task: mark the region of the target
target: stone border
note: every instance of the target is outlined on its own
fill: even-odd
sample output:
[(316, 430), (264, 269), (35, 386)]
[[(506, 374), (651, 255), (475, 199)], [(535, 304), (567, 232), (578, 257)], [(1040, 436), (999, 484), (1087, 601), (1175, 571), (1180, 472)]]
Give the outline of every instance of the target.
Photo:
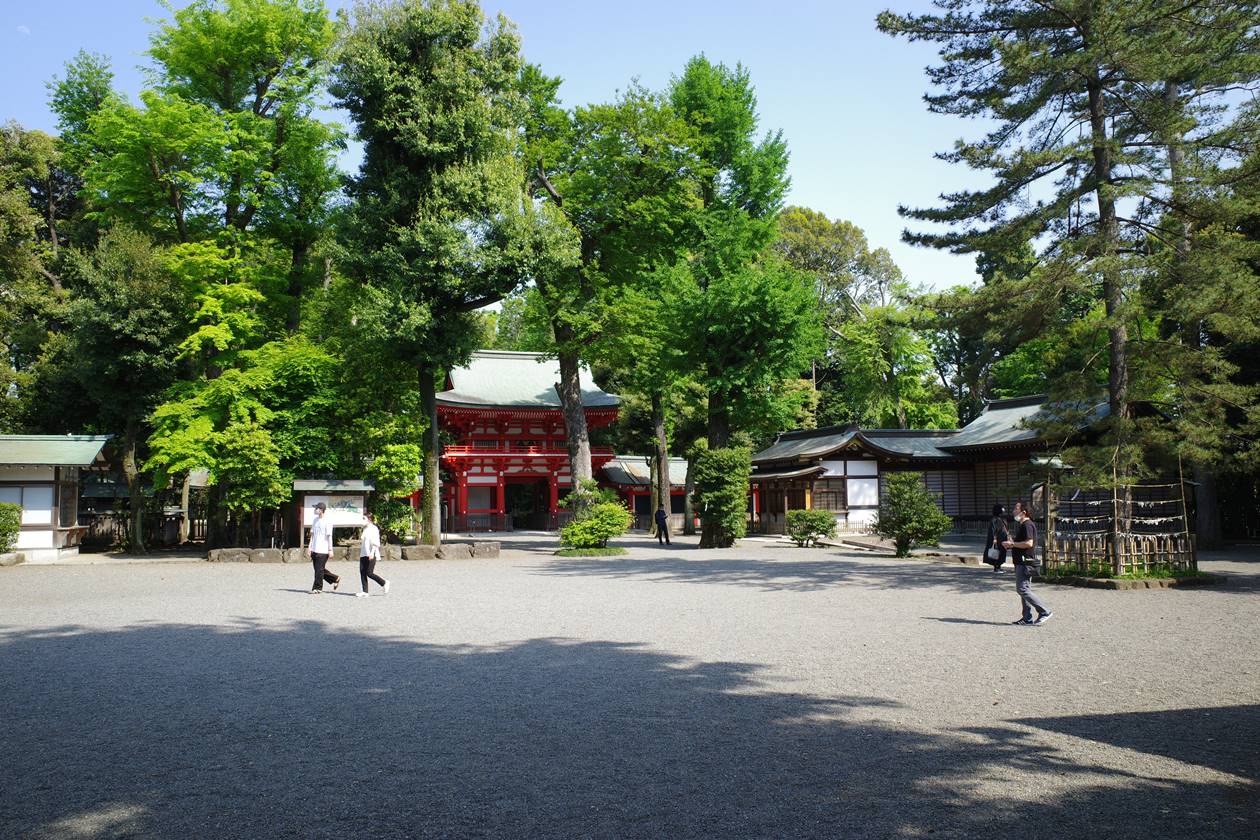
[(5, 553), (0, 553), (0, 567), (7, 567), (19, 565), (25, 563), (25, 554), (22, 552), (9, 552)]
[(1038, 576), (1038, 583), (1064, 585), (1109, 590), (1136, 590), (1181, 588), (1223, 584), (1227, 581), (1223, 575), (1203, 574), (1198, 576), (1188, 577), (1127, 579), (1096, 578), (1077, 576), (1056, 577), (1052, 579)]
[[(413, 561), (443, 559), (492, 559), (500, 557), (501, 543), (492, 540), (470, 543), (447, 543), (436, 549), (428, 545), (383, 545), (382, 559), (388, 561)], [(302, 548), (262, 548), (258, 549), (238, 548), (224, 548), (207, 551), (207, 562), (258, 563), (308, 563), (309, 559)], [(337, 562), (356, 560), (358, 555), (358, 543), (345, 546), (335, 546), (330, 561)]]

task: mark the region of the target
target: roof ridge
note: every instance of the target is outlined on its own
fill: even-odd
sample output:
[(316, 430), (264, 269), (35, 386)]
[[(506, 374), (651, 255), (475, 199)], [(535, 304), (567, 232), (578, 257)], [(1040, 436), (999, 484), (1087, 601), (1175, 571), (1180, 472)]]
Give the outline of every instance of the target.
[(779, 439), (805, 439), (813, 437), (823, 437), (827, 436), (847, 433), (851, 431), (856, 431), (852, 425), (844, 426), (830, 426), (813, 429), (796, 429), (783, 432), (779, 434)]
[(539, 359), (547, 356), (548, 354), (540, 352), (497, 350), (489, 349), (491, 350), (475, 350), (472, 354), (472, 358), (530, 358)]
[(1038, 394), (990, 400), (986, 403), (985, 410), (996, 407), (997, 408), (1015, 407), (1032, 405), (1046, 402), (1048, 398), (1048, 394)]
[(114, 436), (107, 434), (101, 435), (73, 434), (0, 434), (0, 440), (82, 440), (87, 441), (104, 440), (108, 440)]
[(858, 429), (859, 434), (884, 437), (892, 437), (896, 436), (907, 437), (943, 437), (956, 435), (961, 429)]

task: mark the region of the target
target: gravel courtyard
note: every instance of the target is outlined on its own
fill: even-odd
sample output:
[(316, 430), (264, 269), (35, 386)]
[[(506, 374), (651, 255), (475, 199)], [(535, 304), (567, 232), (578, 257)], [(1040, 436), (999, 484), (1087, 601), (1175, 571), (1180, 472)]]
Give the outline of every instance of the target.
[(382, 564), (391, 594), (359, 600), (356, 566), (332, 564), (345, 579), (340, 592), (311, 597), (308, 566), (162, 563), (0, 569), (1, 838), (310, 838), (789, 838), (1254, 838), (1260, 835), (1260, 560), (1204, 563), (1230, 577), (1228, 585), (1204, 589), (1119, 592), (1040, 586), (1056, 617), (1044, 627), (1020, 628), (1012, 578), (981, 569), (747, 540), (731, 553), (636, 543), (628, 558), (558, 559), (524, 539), (501, 559)]

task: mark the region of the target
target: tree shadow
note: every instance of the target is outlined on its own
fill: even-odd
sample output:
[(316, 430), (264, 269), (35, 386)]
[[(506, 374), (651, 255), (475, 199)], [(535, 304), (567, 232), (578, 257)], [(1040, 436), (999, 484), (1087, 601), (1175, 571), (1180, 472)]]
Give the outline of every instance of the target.
[(1168, 757), (1184, 763), (1211, 768), (1221, 772), (1260, 781), (1260, 704), (1238, 706), (1191, 708), (1125, 714), (1119, 722), (1111, 715), (1088, 715), (1018, 719), (1021, 724), (1150, 754)]
[[(894, 699), (860, 696), (824, 697), (770, 689), (758, 665), (697, 661), (632, 644), (539, 638), (493, 646), (443, 646), (352, 632), (308, 620), (281, 627), (243, 620), (225, 627), (149, 624), (108, 632), (71, 627), (0, 633), (0, 698), (7, 717), (0, 837), (515, 837), (670, 838), (979, 836), (1064, 837), (1254, 837), (1256, 787), (1246, 779), (1173, 780), (1114, 770), (1054, 746), (1052, 718), (1022, 726), (994, 725), (984, 730), (928, 732), (893, 723), (901, 705)], [(1238, 737), (1254, 737), (1255, 715), (1248, 713)]]
[(780, 548), (756, 557), (748, 557), (746, 548), (734, 554), (713, 550), (695, 552), (688, 556), (585, 558), (558, 558), (533, 567), (538, 574), (616, 578), (642, 578), (674, 582), (742, 585), (767, 590), (811, 591), (839, 585), (856, 585), (879, 589), (930, 589), (944, 592), (965, 593), (1010, 589), (1013, 585), (1009, 576), (994, 575), (987, 566), (982, 572), (974, 568), (919, 559), (873, 560), (831, 550)]

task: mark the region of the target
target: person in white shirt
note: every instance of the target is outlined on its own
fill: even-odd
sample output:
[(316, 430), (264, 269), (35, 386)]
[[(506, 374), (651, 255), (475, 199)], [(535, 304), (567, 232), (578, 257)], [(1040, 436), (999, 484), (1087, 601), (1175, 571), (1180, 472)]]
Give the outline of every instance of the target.
[(387, 594), (390, 586), (389, 581), (375, 574), (375, 566), (380, 557), (381, 544), (379, 528), (375, 523), (374, 514), (368, 513), (364, 515), (368, 521), (361, 532), (359, 565), (362, 589), (355, 597), (366, 597), (368, 593), (368, 579), (374, 580), (384, 590), (383, 594)]
[(324, 581), (331, 583), (334, 591), (339, 587), (340, 577), (326, 570), (326, 564), (332, 552), (333, 538), (333, 528), (326, 516), (326, 505), (322, 501), (314, 506), (316, 518), (312, 525), (308, 551), (314, 567), (314, 582), (310, 594), (322, 594)]

